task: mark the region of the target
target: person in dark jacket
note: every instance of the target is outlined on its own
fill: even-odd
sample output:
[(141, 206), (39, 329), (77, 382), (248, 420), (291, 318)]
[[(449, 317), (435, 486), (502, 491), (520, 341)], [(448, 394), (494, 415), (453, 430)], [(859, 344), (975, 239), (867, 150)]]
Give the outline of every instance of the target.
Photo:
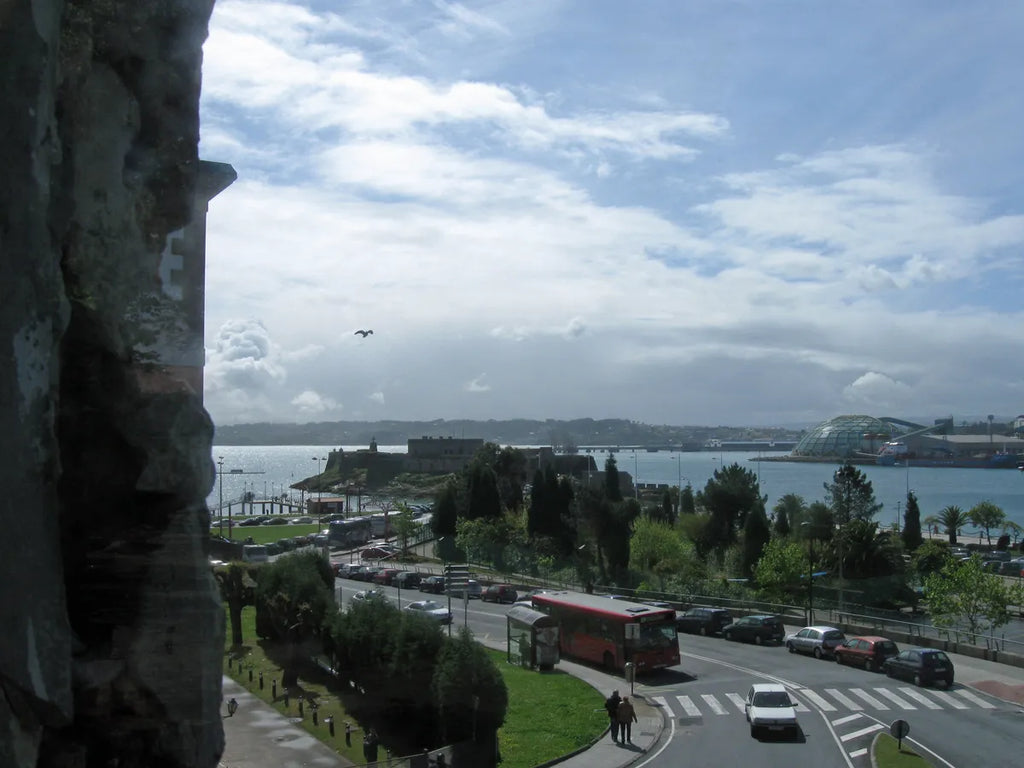
[(633, 705), (629, 701), (628, 697), (623, 697), (617, 708), (617, 716), (619, 728), (619, 735), (622, 743), (631, 743), (631, 724), (638, 721)]
[(609, 728), (613, 741), (617, 743), (619, 734), (619, 723), (617, 714), (619, 705), (621, 700), (618, 691), (614, 690), (609, 698), (605, 701), (605, 707), (609, 717), (610, 723)]

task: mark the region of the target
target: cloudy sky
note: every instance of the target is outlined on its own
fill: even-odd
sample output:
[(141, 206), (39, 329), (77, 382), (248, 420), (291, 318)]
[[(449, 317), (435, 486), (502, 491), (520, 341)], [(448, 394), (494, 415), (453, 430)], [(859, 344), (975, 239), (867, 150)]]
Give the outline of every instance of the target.
[(233, 164), (240, 179), (211, 203), (207, 247), (207, 406), (217, 422), (470, 418), (629, 418), (656, 424), (796, 425), (847, 413), (937, 418), (1011, 417), (1024, 411), (1024, 97), (1024, 5), (1014, 0), (636, 0), (311, 0), (306, 3), (218, 0), (204, 51), (201, 156)]

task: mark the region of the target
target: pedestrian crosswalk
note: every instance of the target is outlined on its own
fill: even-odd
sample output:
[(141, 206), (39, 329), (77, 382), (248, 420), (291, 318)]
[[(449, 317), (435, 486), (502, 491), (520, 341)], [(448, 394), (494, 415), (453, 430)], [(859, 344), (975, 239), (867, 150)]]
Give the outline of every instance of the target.
[[(827, 688), (820, 690), (796, 687), (789, 689), (797, 711), (807, 712), (813, 709), (827, 713), (834, 713), (851, 712), (933, 710), (996, 709), (997, 705), (972, 691), (960, 688), (949, 691), (923, 690), (908, 686), (896, 687), (857, 687), (845, 689)], [(655, 696), (655, 700), (675, 716), (687, 718), (714, 717), (745, 713), (743, 694), (736, 692), (694, 693), (683, 695)]]

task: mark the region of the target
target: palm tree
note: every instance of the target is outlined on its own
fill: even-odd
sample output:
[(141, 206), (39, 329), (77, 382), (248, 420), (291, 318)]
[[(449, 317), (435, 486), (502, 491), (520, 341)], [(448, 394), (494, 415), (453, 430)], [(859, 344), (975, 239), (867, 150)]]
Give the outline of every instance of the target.
[(968, 515), (959, 507), (955, 505), (949, 505), (940, 510), (937, 516), (938, 523), (943, 526), (948, 537), (950, 545), (957, 545), (957, 536), (961, 528), (965, 526), (969, 521)]

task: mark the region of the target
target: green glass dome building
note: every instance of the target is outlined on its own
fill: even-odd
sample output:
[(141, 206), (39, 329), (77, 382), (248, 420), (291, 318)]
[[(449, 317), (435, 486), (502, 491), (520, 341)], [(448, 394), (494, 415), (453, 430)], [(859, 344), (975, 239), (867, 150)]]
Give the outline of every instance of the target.
[(877, 418), (865, 415), (842, 415), (830, 419), (815, 426), (804, 435), (790, 454), (795, 457), (818, 458), (836, 458), (843, 459), (877, 453), (879, 446), (884, 442), (892, 439), (893, 433), (891, 426)]

